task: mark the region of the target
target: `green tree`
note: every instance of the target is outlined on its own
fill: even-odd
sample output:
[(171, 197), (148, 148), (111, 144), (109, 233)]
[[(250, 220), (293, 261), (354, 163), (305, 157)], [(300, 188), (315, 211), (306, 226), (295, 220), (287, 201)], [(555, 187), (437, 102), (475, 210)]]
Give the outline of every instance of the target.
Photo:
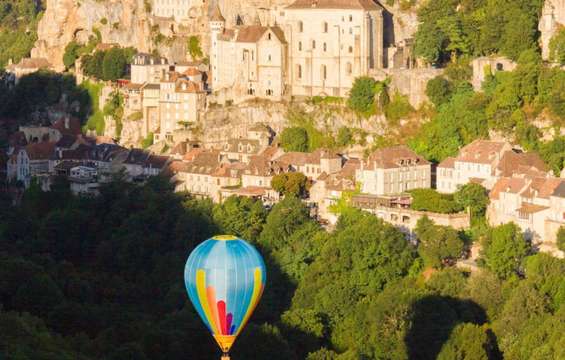
[(428, 217), (425, 216), (418, 221), (415, 231), (419, 241), (418, 252), (423, 259), (426, 265), (437, 268), (441, 267), (448, 261), (457, 259), (461, 256), (464, 246), (463, 241), (455, 229), (448, 227), (435, 225)]
[(339, 128), (337, 136), (337, 145), (341, 147), (345, 147), (352, 144), (353, 140), (353, 136), (352, 132), (349, 127), (343, 126)]
[(281, 145), (285, 151), (289, 152), (293, 151), (304, 152), (308, 151), (308, 143), (309, 145), (308, 135), (307, 131), (301, 127), (291, 127), (284, 129), (281, 135)]
[(462, 324), (455, 327), (448, 340), (443, 346), (437, 358), (439, 360), (488, 360), (493, 358), (496, 352), (495, 347), (492, 343), (492, 337), (488, 335), (487, 330), (481, 326), (473, 324)]
[(197, 36), (190, 36), (188, 40), (188, 51), (190, 55), (193, 60), (197, 60), (203, 57), (203, 52), (200, 45), (200, 38)]
[(81, 47), (76, 41), (70, 41), (65, 48), (65, 52), (63, 56), (63, 62), (66, 68), (68, 69), (74, 66), (75, 62), (79, 55), (78, 53)]
[(461, 208), (470, 210), (474, 220), (479, 219), (484, 219), (489, 202), (488, 191), (482, 186), (478, 184), (470, 183), (462, 186), (454, 193), (454, 200)]
[(493, 228), (490, 232), (483, 246), (483, 254), (486, 266), (500, 278), (505, 279), (512, 275), (520, 273), (522, 268), (524, 258), (530, 253), (530, 244), (525, 240), (523, 235), (517, 225), (513, 223), (509, 223)]
[(359, 114), (370, 115), (375, 112), (375, 100), (377, 81), (370, 77), (364, 76), (366, 77), (360, 77), (355, 79), (353, 86), (350, 92), (349, 98), (347, 103), (350, 108)]
[(565, 227), (563, 226), (559, 228), (559, 229), (556, 236), (556, 242), (558, 249), (565, 252)]
[(454, 213), (462, 211), (465, 207), (463, 205), (454, 200), (453, 195), (447, 194), (442, 194), (433, 189), (415, 189), (410, 191), (412, 199), (411, 205), (411, 209), (419, 211), (428, 211), (440, 213)]
[(272, 179), (271, 185), (273, 189), (286, 196), (290, 196), (300, 198), (307, 196), (307, 193), (310, 186), (310, 183), (305, 175), (299, 172), (292, 172), (290, 173), (284, 173), (275, 175)]
[(551, 60), (565, 66), (565, 29), (561, 28), (555, 34), (551, 39), (549, 44), (550, 54), (550, 58)]
[(451, 95), (451, 85), (448, 80), (441, 76), (437, 76), (427, 82), (426, 89), (426, 94), (433, 104), (437, 107), (443, 104), (448, 102)]
[(251, 241), (255, 241), (261, 232), (266, 219), (267, 213), (261, 201), (244, 197), (231, 196), (225, 200), (222, 204), (215, 205), (213, 211), (213, 219), (220, 227), (224, 233), (236, 235)]
[(105, 52), (104, 59), (102, 63), (102, 70), (103, 80), (108, 80), (115, 81), (124, 76), (125, 74), (127, 59), (124, 53), (120, 48), (115, 47)]

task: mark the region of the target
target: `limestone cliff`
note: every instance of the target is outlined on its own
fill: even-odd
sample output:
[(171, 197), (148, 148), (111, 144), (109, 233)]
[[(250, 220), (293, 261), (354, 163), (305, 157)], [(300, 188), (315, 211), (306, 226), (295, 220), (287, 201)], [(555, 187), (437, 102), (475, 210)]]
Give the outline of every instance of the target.
[(94, 34), (96, 28), (101, 33), (103, 43), (117, 43), (123, 46), (133, 46), (142, 51), (148, 51), (150, 46), (150, 29), (147, 15), (143, 0), (107, 0), (103, 1), (89, 0), (47, 0), (45, 13), (38, 26), (38, 39), (32, 52), (33, 57), (46, 57), (59, 69), (63, 68), (62, 58), (65, 47), (68, 43), (74, 40), (85, 43), (90, 35)]
[(539, 29), (541, 33), (541, 39), (542, 55), (544, 60), (549, 60), (549, 44), (551, 39), (560, 27), (565, 26), (565, 0), (546, 0), (542, 11), (542, 15), (540, 18)]

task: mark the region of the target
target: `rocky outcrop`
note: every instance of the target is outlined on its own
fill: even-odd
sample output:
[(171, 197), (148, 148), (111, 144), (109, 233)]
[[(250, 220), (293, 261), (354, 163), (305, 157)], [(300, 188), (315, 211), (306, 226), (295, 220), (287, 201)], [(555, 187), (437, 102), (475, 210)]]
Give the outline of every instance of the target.
[(555, 34), (559, 28), (565, 26), (565, 0), (546, 0), (543, 7), (542, 14), (540, 18), (539, 27), (538, 27), (541, 33), (541, 38), (542, 56), (544, 60), (548, 60), (550, 55), (549, 44), (551, 39)]
[(91, 35), (95, 35), (95, 31), (99, 30), (103, 43), (116, 43), (122, 46), (132, 46), (142, 51), (150, 51), (150, 28), (143, 0), (107, 0), (103, 1), (89, 0), (47, 0), (45, 13), (38, 25), (38, 39), (32, 52), (32, 57), (41, 57), (48, 58), (58, 70), (64, 68), (62, 59), (66, 45), (71, 41), (75, 40), (81, 43), (86, 43)]

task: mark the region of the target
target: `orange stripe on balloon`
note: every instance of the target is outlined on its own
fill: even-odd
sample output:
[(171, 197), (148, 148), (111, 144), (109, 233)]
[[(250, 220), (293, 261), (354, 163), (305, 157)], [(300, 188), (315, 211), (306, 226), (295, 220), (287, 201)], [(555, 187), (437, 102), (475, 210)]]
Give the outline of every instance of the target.
[(218, 315), (216, 304), (215, 290), (214, 287), (210, 286), (206, 288), (207, 292), (207, 302), (210, 309), (211, 317), (211, 319), (214, 324), (215, 334), (222, 334), (219, 320)]
[(260, 268), (255, 268), (254, 275), (254, 286), (251, 299), (246, 313), (241, 323), (235, 336), (238, 336), (246, 324), (258, 303), (262, 294), (264, 287), (262, 283), (262, 274)]
[(198, 269), (196, 273), (196, 280), (197, 292), (199, 300), (201, 306), (213, 333), (217, 333), (217, 328), (212, 315), (207, 296), (206, 285), (206, 275), (204, 270)]

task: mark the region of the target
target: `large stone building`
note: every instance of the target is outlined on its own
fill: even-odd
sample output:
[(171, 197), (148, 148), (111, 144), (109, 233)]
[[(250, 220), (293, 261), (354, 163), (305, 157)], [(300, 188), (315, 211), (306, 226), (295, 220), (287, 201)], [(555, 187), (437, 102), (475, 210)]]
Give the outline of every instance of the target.
[(288, 79), (292, 94), (310, 96), (319, 95), (346, 96), (355, 78), (363, 75), (367, 75), (370, 69), (383, 68), (383, 8), (373, 0), (297, 0), (283, 11), (277, 21), (283, 25), (289, 44), (289, 74)]
[(298, 0), (277, 12), (270, 24), (260, 24), (259, 17), (254, 25), (238, 25), (229, 29), (225, 27), (226, 22), (217, 6), (210, 16), (212, 87), (215, 93), (223, 95), (227, 99), (240, 100), (250, 96), (278, 99), (285, 95), (311, 96), (322, 95), (346, 97), (356, 77), (368, 75), (371, 70), (384, 68), (383, 8), (373, 0)]

